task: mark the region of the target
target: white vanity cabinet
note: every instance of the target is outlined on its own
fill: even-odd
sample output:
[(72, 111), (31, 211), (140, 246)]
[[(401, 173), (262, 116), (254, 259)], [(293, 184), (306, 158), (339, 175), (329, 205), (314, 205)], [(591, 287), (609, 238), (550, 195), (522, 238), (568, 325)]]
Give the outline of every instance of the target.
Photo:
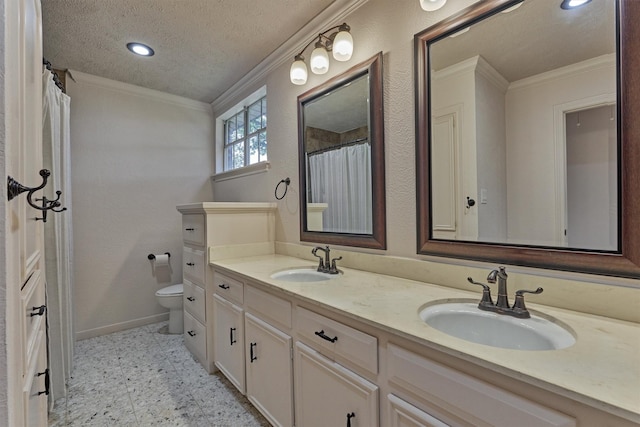
[[(236, 293), (242, 294), (242, 288), (232, 287), (230, 292), (225, 292), (219, 285), (228, 286), (224, 283), (216, 283), (212, 268), (208, 265), (210, 252), (227, 245), (248, 245), (258, 251), (269, 250), (273, 246), (276, 203), (245, 203), (204, 202), (176, 206), (182, 216), (182, 239), (183, 243), (182, 262), (184, 293), (183, 299), (184, 315), (184, 341), (186, 346), (197, 358), (209, 373), (215, 371), (214, 356), (214, 333), (218, 327), (215, 323), (213, 294), (217, 289), (219, 295), (241, 307), (242, 301)], [(244, 253), (252, 250), (243, 247)]]
[(216, 294), (213, 296), (215, 317), (214, 322), (214, 363), (241, 393), (245, 394), (245, 377), (244, 328), (243, 309)]
[(183, 332), (185, 345), (191, 352), (210, 373), (212, 369), (208, 361), (206, 325), (206, 311), (204, 298), (206, 283), (206, 275), (209, 268), (206, 262), (206, 256), (205, 237), (206, 233), (205, 220), (205, 215), (200, 213), (183, 214), (182, 221), (183, 249), (182, 263), (183, 275), (183, 294), (184, 328)]
[(294, 423), (293, 400), (292, 338), (286, 331), (290, 330), (292, 322), (292, 311), (290, 302), (267, 293), (219, 271), (214, 271), (214, 280), (214, 363), (220, 370), (274, 426), (292, 427)]
[(249, 313), (245, 313), (246, 396), (274, 426), (293, 426), (293, 371), (291, 358), (292, 338), (286, 334)]
[[(526, 399), (490, 384), (441, 364), (389, 342), (387, 346), (387, 381), (394, 392), (416, 401), (422, 407), (423, 417), (427, 426), (471, 426), (482, 425), (505, 426), (513, 425), (543, 427), (575, 427), (577, 424), (575, 419)], [(407, 412), (409, 407), (401, 404), (401, 399), (391, 397), (389, 401), (391, 412)]]
[(388, 404), (389, 424), (390, 427), (450, 427), (450, 425), (443, 422), (402, 399), (392, 394), (388, 394), (386, 399)]
[(378, 387), (350, 370), (324, 356), (317, 351), (298, 341), (295, 346), (295, 407), (296, 425), (307, 427), (323, 427), (327, 426), (344, 427), (373, 427), (378, 426)]

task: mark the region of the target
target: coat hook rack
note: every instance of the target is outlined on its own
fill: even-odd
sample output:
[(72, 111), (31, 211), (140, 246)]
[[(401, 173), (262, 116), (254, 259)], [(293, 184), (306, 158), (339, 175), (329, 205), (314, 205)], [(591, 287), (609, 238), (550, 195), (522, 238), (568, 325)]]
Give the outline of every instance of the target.
[(42, 218), (35, 218), (36, 221), (41, 220), (46, 223), (47, 219), (47, 212), (50, 210), (54, 212), (62, 212), (66, 210), (66, 207), (60, 208), (61, 204), (59, 200), (62, 193), (61, 191), (56, 191), (57, 199), (51, 200), (45, 197), (35, 199), (36, 202), (42, 202), (39, 207), (33, 200), (33, 196), (36, 191), (43, 189), (46, 185), (51, 172), (46, 169), (42, 169), (39, 173), (43, 180), (43, 181), (38, 187), (27, 187), (21, 184), (9, 175), (8, 178), (7, 184), (8, 194), (8, 201), (27, 191), (27, 201), (29, 205), (35, 209), (42, 211)]

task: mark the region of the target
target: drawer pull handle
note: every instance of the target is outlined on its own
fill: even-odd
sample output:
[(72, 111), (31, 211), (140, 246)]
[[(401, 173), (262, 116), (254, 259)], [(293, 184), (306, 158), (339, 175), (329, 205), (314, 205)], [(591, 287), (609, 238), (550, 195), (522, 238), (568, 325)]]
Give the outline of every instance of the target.
[(190, 331), (188, 331), (187, 334), (192, 337), (195, 337), (196, 335), (196, 333), (192, 330)]
[(191, 297), (187, 297), (187, 300), (191, 302), (195, 301), (195, 298), (190, 296)]
[(257, 345), (257, 343), (250, 343), (250, 363), (253, 363), (257, 358), (254, 353), (254, 349)]
[(332, 338), (328, 336), (324, 333), (324, 330), (322, 330), (318, 332), (316, 330), (315, 335), (316, 335), (330, 342), (335, 343), (338, 339), (338, 337), (336, 336)]
[(192, 263), (187, 262), (186, 265), (189, 266), (196, 266), (194, 265), (196, 264)]
[(226, 290), (230, 289), (229, 285), (223, 283), (223, 284), (217, 286), (220, 288)]
[(347, 427), (351, 427), (351, 418), (353, 418), (355, 417), (355, 413), (353, 412), (347, 414)]
[(38, 307), (32, 307), (32, 313), (30, 313), (30, 317), (38, 316), (42, 316), (45, 313), (46, 309), (46, 305), (42, 305)]
[(185, 231), (195, 231), (195, 228), (185, 228)]
[(230, 328), (230, 345), (232, 345), (237, 342), (234, 338), (234, 330), (235, 332), (236, 328)]
[(41, 394), (48, 395), (49, 395), (50, 389), (50, 380), (49, 369), (45, 369), (45, 371), (36, 374), (37, 377), (44, 375), (45, 375), (45, 391), (41, 391), (37, 393), (38, 396), (43, 395)]

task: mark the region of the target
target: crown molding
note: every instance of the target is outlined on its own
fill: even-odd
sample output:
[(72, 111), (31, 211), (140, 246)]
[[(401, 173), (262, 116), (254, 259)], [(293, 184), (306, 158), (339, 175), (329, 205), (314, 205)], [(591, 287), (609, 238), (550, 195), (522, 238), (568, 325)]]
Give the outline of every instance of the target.
[(308, 43), (311, 38), (329, 27), (339, 23), (369, 0), (336, 0), (270, 54), (256, 66), (211, 103), (214, 111), (225, 111), (225, 107), (229, 108), (238, 101), (237, 94), (242, 92), (264, 81), (267, 75), (286, 62), (293, 61), (294, 56)]
[(67, 73), (72, 81), (78, 83), (91, 85), (127, 94), (139, 96), (163, 102), (206, 112), (211, 114), (212, 110), (210, 104), (171, 94), (130, 84), (117, 81), (69, 69)]

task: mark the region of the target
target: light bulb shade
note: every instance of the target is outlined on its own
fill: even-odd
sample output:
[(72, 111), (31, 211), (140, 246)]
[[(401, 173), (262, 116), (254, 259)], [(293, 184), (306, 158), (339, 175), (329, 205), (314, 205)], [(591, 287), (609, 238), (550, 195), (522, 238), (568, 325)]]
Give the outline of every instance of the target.
[(347, 61), (351, 58), (353, 51), (353, 39), (351, 35), (348, 31), (344, 30), (337, 33), (333, 41), (333, 45), (332, 50), (334, 59), (338, 61)]
[(420, 0), (420, 4), (423, 10), (428, 11), (434, 11), (439, 9), (444, 6), (447, 0)]
[(328, 72), (329, 66), (329, 59), (328, 54), (326, 50), (323, 46), (320, 46), (315, 48), (312, 52), (310, 60), (310, 64), (311, 70), (314, 74), (324, 74)]
[(307, 68), (305, 62), (301, 59), (296, 59), (292, 64), (290, 70), (290, 79), (293, 84), (299, 85), (303, 85), (306, 83), (308, 75)]

